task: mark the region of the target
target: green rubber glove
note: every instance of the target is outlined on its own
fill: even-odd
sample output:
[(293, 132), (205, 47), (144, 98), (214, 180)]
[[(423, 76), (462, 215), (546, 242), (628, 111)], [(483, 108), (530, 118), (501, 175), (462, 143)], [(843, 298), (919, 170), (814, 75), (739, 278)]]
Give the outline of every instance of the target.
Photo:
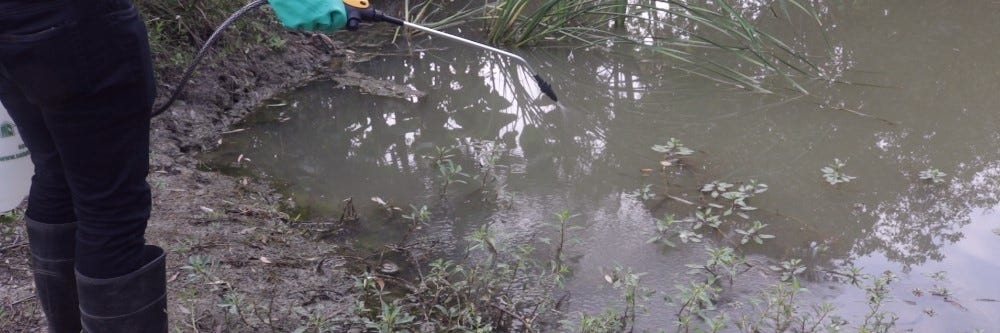
[(314, 30), (328, 32), (332, 32), (343, 28), (347, 22), (346, 8), (342, 0), (268, 0), (275, 12), (277, 17), (284, 26), (291, 29)]

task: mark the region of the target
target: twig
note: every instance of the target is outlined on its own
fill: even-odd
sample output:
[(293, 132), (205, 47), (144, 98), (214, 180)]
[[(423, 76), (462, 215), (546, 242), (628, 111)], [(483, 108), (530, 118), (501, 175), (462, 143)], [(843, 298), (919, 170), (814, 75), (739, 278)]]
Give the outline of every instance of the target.
[(509, 310), (494, 303), (490, 303), (490, 306), (516, 319), (521, 322), (525, 325), (525, 330), (528, 332), (535, 332), (534, 328), (531, 326), (531, 322), (522, 316), (515, 313)]
[(899, 125), (892, 121), (879, 117), (864, 113), (854, 110), (842, 107), (832, 106), (830, 108), (834, 110), (844, 111), (847, 112), (852, 113), (856, 115), (881, 121), (886, 123), (890, 125)]
[(345, 200), (345, 206), (342, 211), (339, 221), (341, 223), (358, 221), (358, 217), (353, 203), (353, 197), (349, 197), (349, 198)]
[(30, 295), (32, 296), (28, 296), (16, 301), (13, 302), (9, 305), (12, 307), (31, 300), (35, 299), (37, 297), (34, 295)]
[(403, 279), (394, 277), (389, 275), (375, 273), (373, 276), (387, 281), (391, 281), (395, 282), (399, 285), (411, 291), (416, 291), (419, 289), (407, 281)]
[(682, 198), (668, 194), (665, 194), (666, 197), (673, 200), (683, 203), (687, 205), (693, 206), (696, 205), (692, 202)]
[(22, 241), (24, 242), (21, 242), (6, 246), (2, 248), (0, 248), (0, 253), (4, 253), (10, 250), (17, 248), (22, 247), (28, 244), (28, 242), (26, 241)]

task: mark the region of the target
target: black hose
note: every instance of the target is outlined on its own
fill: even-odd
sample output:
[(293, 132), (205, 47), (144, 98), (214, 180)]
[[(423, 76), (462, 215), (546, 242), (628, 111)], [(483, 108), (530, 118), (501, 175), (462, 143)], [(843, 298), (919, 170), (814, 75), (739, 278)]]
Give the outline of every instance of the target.
[[(161, 115), (175, 102), (209, 49), (221, 35), (221, 32), (234, 22), (245, 13), (251, 10), (259, 7), (267, 2), (267, 0), (254, 0), (232, 14), (216, 28), (199, 50), (195, 57), (186, 69), (177, 86), (167, 101), (153, 112), (151, 117), (155, 117)], [(359, 17), (359, 19), (367, 21), (386, 22), (400, 26), (404, 25), (405, 21), (385, 14), (378, 10), (371, 9), (362, 13), (365, 17)], [(537, 73), (532, 73), (542, 92), (556, 102), (557, 98), (551, 85), (540, 77)]]
[(268, 0), (254, 0), (235, 12), (216, 28), (197, 53), (195, 57), (186, 69), (184, 74), (168, 100), (161, 106), (152, 113), (151, 117), (155, 117), (165, 112), (176, 100), (190, 79), (199, 64), (206, 54), (208, 50), (221, 35), (221, 32), (241, 16), (247, 12), (260, 6), (266, 3)]

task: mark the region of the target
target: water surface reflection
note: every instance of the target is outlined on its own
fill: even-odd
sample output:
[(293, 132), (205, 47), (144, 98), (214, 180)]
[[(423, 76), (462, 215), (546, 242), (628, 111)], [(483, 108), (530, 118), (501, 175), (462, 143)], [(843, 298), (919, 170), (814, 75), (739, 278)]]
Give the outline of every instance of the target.
[[(756, 179), (772, 188), (753, 203), (761, 209), (756, 214), (778, 238), (768, 246), (751, 248), (752, 257), (769, 262), (802, 256), (818, 271), (854, 264), (874, 273), (889, 269), (901, 274), (892, 308), (900, 314), (902, 327), (931, 332), (1000, 327), (1000, 319), (988, 314), (1000, 312), (999, 266), (991, 255), (1000, 251), (998, 203), (1000, 194), (1000, 72), (994, 67), (1000, 53), (992, 33), (1000, 30), (996, 5), (967, 3), (931, 10), (914, 2), (892, 1), (823, 8), (830, 40), (835, 41), (834, 56), (822, 68), (847, 81), (868, 82), (892, 88), (813, 82), (810, 96), (751, 94), (668, 68), (666, 64), (629, 55), (582, 50), (542, 49), (527, 54), (553, 82), (563, 102), (554, 105), (538, 93), (528, 74), (500, 58), (463, 49), (418, 53), (413, 57), (381, 57), (360, 65), (359, 71), (429, 92), (418, 102), (369, 96), (323, 81), (289, 94), (290, 107), (263, 109), (250, 131), (234, 134), (212, 158), (228, 164), (242, 154), (252, 159), (253, 168), (289, 184), (289, 192), (319, 213), (334, 213), (344, 198), (357, 197), (371, 232), (358, 237), (390, 241), (399, 236), (392, 226), (379, 225), (377, 209), (366, 198), (378, 196), (397, 203), (432, 206), (437, 220), (424, 236), (442, 241), (441, 253), (459, 249), (463, 238), (487, 222), (505, 243), (535, 240), (546, 232), (540, 225), (564, 208), (580, 214), (582, 245), (576, 247), (572, 310), (595, 311), (608, 303), (613, 291), (602, 289), (601, 269), (622, 264), (647, 273), (647, 285), (667, 292), (685, 272), (684, 264), (701, 260), (701, 245), (666, 249), (646, 243), (656, 218), (668, 213), (690, 215), (691, 208), (670, 199), (641, 201), (629, 194), (647, 184), (657, 192), (697, 201), (699, 185), (715, 180), (735, 181)], [(475, 185), (455, 186), (444, 201), (439, 196), (440, 181), (426, 157), (436, 155), (436, 148), (479, 142), (503, 147), (496, 172), (499, 180), (492, 195), (511, 200), (512, 205), (483, 204)], [(657, 155), (648, 147), (675, 136), (698, 151), (685, 169), (665, 176), (640, 172), (642, 168), (659, 168)], [(822, 273), (808, 274), (818, 299), (829, 299), (857, 313), (865, 296), (854, 289), (829, 284)], [(822, 182), (819, 170), (836, 158), (845, 160), (856, 181), (834, 188)], [(947, 183), (938, 185), (923, 184), (916, 175), (931, 166), (949, 174)], [(774, 278), (756, 275), (733, 293), (744, 295)], [(947, 287), (954, 293), (948, 299), (912, 291)], [(455, 160), (474, 172), (476, 163), (469, 150)], [(647, 327), (669, 325), (671, 318), (647, 316)], [(927, 276), (939, 270), (948, 272), (946, 281), (935, 281)], [(664, 308), (657, 301), (650, 305), (653, 313)]]

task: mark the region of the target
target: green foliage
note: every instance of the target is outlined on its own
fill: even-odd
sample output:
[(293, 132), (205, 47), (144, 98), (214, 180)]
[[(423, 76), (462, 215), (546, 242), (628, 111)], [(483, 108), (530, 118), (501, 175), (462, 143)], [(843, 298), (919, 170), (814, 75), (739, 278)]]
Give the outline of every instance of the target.
[(656, 152), (663, 154), (663, 161), (661, 161), (661, 165), (665, 168), (676, 164), (680, 158), (694, 154), (695, 151), (686, 147), (676, 138), (670, 138), (664, 145), (654, 145), (650, 148)]
[(846, 183), (856, 179), (856, 177), (850, 176), (842, 172), (842, 168), (844, 168), (847, 164), (838, 159), (835, 159), (833, 163), (821, 169), (821, 171), (826, 182), (827, 182), (831, 185), (836, 185), (842, 183)]
[(228, 314), (236, 315), (240, 313), (240, 309), (244, 302), (243, 296), (237, 293), (233, 292), (227, 292), (223, 297), (223, 301), (216, 306), (221, 308), (226, 309)]
[(709, 194), (710, 197), (714, 199), (719, 197), (721, 194), (726, 193), (732, 188), (736, 185), (721, 181), (713, 181), (713, 182), (706, 184), (701, 188), (701, 192)]
[(690, 230), (680, 230), (677, 236), (679, 240), (683, 243), (698, 243), (702, 242), (703, 237), (701, 234), (694, 232)]
[(489, 228), (489, 224), (484, 224), (484, 225), (472, 233), (466, 240), (470, 242), (471, 246), (469, 248), (470, 251), (481, 250), (486, 251), (489, 256), (490, 263), (494, 262), (499, 255), (499, 252), (493, 240), (495, 236)]
[(553, 242), (546, 238), (540, 240), (546, 243), (552, 243), (554, 254), (550, 263), (551, 272), (556, 276), (555, 282), (562, 284), (562, 278), (569, 273), (569, 269), (565, 262), (565, 254), (568, 243), (577, 241), (577, 239), (570, 236), (569, 232), (579, 230), (580, 227), (569, 225), (570, 218), (576, 217), (567, 210), (554, 214), (555, 220), (548, 225), (556, 232), (556, 238)]
[[(151, 50), (158, 69), (178, 69), (188, 64), (196, 51), (218, 25), (236, 10), (244, 6), (248, 2), (241, 0), (218, 0), (196, 1), (165, 0), (163, 1), (138, 1), (137, 6), (142, 13), (148, 27)], [(219, 41), (220, 48), (212, 51), (218, 52), (233, 53), (237, 50), (257, 45), (264, 45), (274, 49), (283, 47), (286, 41), (276, 33), (284, 30), (277, 29), (271, 14), (251, 13), (244, 19), (236, 21), (225, 33), (227, 37)]]
[(740, 332), (789, 332), (806, 333), (841, 332), (841, 327), (847, 323), (832, 314), (837, 310), (832, 304), (824, 302), (804, 309), (798, 300), (798, 296), (808, 291), (800, 287), (798, 281), (779, 283), (762, 292), (754, 298), (749, 301), (752, 310), (744, 314), (734, 322)]
[(8, 211), (0, 214), (0, 224), (12, 223), (19, 220), (23, 218), (24, 211), (17, 209), (13, 209), (15, 210)]
[(727, 279), (730, 285), (734, 284), (737, 276), (749, 270), (752, 266), (748, 264), (743, 256), (736, 252), (735, 248), (727, 247), (713, 247), (707, 244), (705, 248), (709, 257), (704, 264), (688, 264), (687, 267), (693, 269), (688, 273), (693, 274), (707, 274), (707, 280), (714, 281), (718, 281), (723, 278)]
[(6, 238), (12, 238), (18, 234), (18, 227), (14, 225), (23, 218), (24, 210), (15, 209), (4, 213), (0, 213), (0, 241), (5, 241), (1, 243), (7, 243)]
[[(415, 277), (406, 279), (369, 273), (359, 278), (358, 289), (362, 293), (356, 313), (371, 331), (414, 332), (418, 331), (471, 332), (501, 331), (540, 332), (555, 327), (574, 332), (633, 332), (650, 299), (660, 294), (671, 308), (677, 332), (716, 332), (735, 329), (744, 332), (837, 332), (850, 329), (862, 332), (886, 332), (895, 326), (896, 316), (884, 310), (890, 277), (871, 278), (855, 267), (826, 272), (866, 291), (868, 311), (863, 320), (851, 323), (835, 315), (836, 309), (830, 303), (804, 304), (800, 295), (808, 291), (799, 284), (808, 267), (801, 259), (792, 258), (771, 264), (748, 258), (745, 252), (776, 237), (767, 230), (776, 230), (761, 220), (753, 201), (770, 187), (754, 180), (728, 182), (717, 180), (695, 188), (698, 203), (675, 199), (692, 207), (690, 217), (679, 219), (670, 213), (655, 221), (654, 233), (647, 242), (673, 247), (688, 243), (704, 244), (704, 262), (687, 264), (689, 279), (680, 279), (671, 290), (657, 291), (641, 284), (643, 275), (625, 267), (616, 267), (603, 277), (622, 296), (600, 312), (567, 315), (557, 310), (562, 298), (557, 297), (571, 271), (568, 261), (574, 248), (574, 231), (581, 228), (569, 211), (560, 211), (546, 224), (546, 235), (537, 239), (547, 247), (538, 253), (532, 245), (506, 246), (497, 243), (490, 224), (483, 225), (468, 235), (468, 259), (460, 263), (441, 259), (417, 265), (430, 268), (426, 271), (418, 269)], [(756, 295), (727, 300), (725, 308), (717, 307), (721, 296), (739, 283), (742, 275), (752, 270), (774, 273), (774, 284)], [(438, 148), (433, 164), (444, 178), (462, 176), (453, 148)], [(651, 147), (668, 161), (676, 162), (696, 152), (671, 138), (666, 144)], [(412, 206), (409, 214), (402, 215), (413, 225), (430, 217), (426, 208)], [(664, 196), (672, 199), (669, 193), (655, 193), (653, 185), (643, 185), (633, 196), (642, 199)], [(846, 165), (838, 159), (830, 168), (837, 180), (854, 179), (839, 170)], [(478, 161), (493, 155), (482, 148), (472, 153)], [(825, 251), (827, 245), (813, 242), (808, 248), (818, 252)], [(668, 182), (678, 174), (662, 173)], [(947, 296), (947, 289), (941, 288), (934, 291)], [(477, 162), (483, 169), (494, 161), (485, 163)]]
[(194, 255), (188, 257), (188, 264), (181, 267), (182, 270), (189, 271), (188, 278), (193, 280), (203, 279), (213, 283), (212, 271), (218, 264), (217, 260), (210, 256)]
[(657, 219), (655, 235), (646, 242), (649, 243), (660, 243), (674, 248), (677, 245), (669, 239), (678, 235), (678, 231), (675, 230), (675, 226), (678, 222), (672, 214), (668, 214), (662, 219)]
[(924, 170), (919, 173), (919, 178), (924, 181), (934, 184), (938, 184), (944, 182), (947, 174), (935, 168), (931, 168)]
[(472, 178), (480, 180), (480, 188), (485, 191), (488, 184), (497, 182), (498, 178), (496, 173), (496, 169), (502, 155), (506, 152), (506, 148), (501, 144), (487, 140), (474, 140), (468, 147), (476, 162), (476, 166), (480, 172)]
[(646, 184), (634, 191), (629, 193), (628, 195), (640, 201), (644, 201), (651, 200), (656, 198), (656, 194), (652, 189), (652, 184)]
[(763, 244), (763, 240), (767, 239), (771, 239), (775, 237), (775, 236), (769, 234), (765, 234), (761, 233), (762, 229), (767, 226), (767, 224), (763, 224), (759, 221), (754, 221), (752, 225), (745, 230), (741, 229), (735, 229), (736, 233), (742, 236), (740, 243), (743, 244), (747, 244), (751, 240), (757, 244)]
[[(391, 279), (369, 272), (356, 277), (355, 289), (359, 292), (355, 313), (368, 328), (380, 332), (414, 332), (427, 330), (449, 332), (483, 332), (506, 331), (515, 326), (531, 332), (544, 318), (552, 316), (557, 300), (554, 295), (570, 270), (564, 260), (566, 243), (570, 238), (567, 233), (575, 229), (569, 222), (573, 216), (567, 210), (555, 214), (556, 221), (551, 224), (556, 232), (556, 239), (548, 242), (553, 245), (553, 254), (548, 265), (534, 257), (534, 247), (525, 245), (505, 249), (496, 243), (488, 226), (484, 226), (468, 237), (470, 255), (485, 254), (487, 260), (471, 260), (467, 263), (459, 264), (451, 260), (437, 259), (426, 264), (429, 269), (426, 273), (419, 273), (411, 282), (395, 278)], [(388, 288), (392, 284), (403, 290), (395, 293)]]
[(622, 292), (623, 309), (618, 317), (622, 331), (631, 331), (635, 329), (637, 314), (640, 311), (644, 311), (643, 302), (651, 297), (655, 293), (651, 290), (641, 285), (640, 280), (644, 273), (635, 273), (630, 268), (616, 267), (613, 271), (605, 275), (605, 280), (614, 288)]
[(780, 262), (779, 265), (773, 265), (769, 267), (772, 271), (777, 272), (781, 274), (781, 281), (797, 281), (797, 276), (805, 272), (806, 268), (802, 263), (801, 259), (791, 259)]
[(398, 300), (389, 303), (381, 302), (380, 305), (381, 312), (377, 314), (377, 318), (373, 320), (365, 318), (365, 323), (366, 327), (374, 329), (381, 333), (385, 333), (408, 332), (404, 328), (408, 324), (412, 323), (416, 317), (407, 312)]
[(443, 160), (438, 166), (438, 168), (442, 182), (441, 194), (445, 196), (450, 185), (457, 183), (466, 184), (467, 182), (460, 178), (469, 178), (468, 174), (462, 172), (462, 166), (450, 160)]
[(721, 215), (715, 214), (713, 212), (713, 207), (702, 207), (695, 212), (695, 219), (691, 229), (696, 230), (700, 229), (703, 225), (707, 225), (715, 229), (720, 229), (723, 222)]
[(326, 316), (320, 311), (312, 310), (308, 310), (302, 307), (295, 307), (291, 310), (305, 320), (304, 325), (298, 327), (291, 332), (295, 333), (316, 332), (318, 333), (325, 332), (330, 332), (332, 324), (330, 318)]
[(679, 284), (675, 285), (676, 292), (669, 294), (664, 298), (667, 303), (678, 308), (676, 315), (676, 320), (675, 324), (679, 330), (688, 331), (697, 326), (700, 318), (708, 317), (711, 311), (715, 310), (715, 303), (722, 289), (716, 286), (716, 278), (710, 277), (703, 281), (691, 281), (686, 284)]
[(453, 159), (456, 155), (457, 146), (449, 146), (445, 147), (439, 146), (435, 146), (435, 155), (429, 157), (432, 165), (440, 167), (440, 164), (445, 161), (449, 161)]
[(431, 214), (426, 205), (422, 206), (419, 208), (411, 204), (411, 214), (404, 214), (400, 217), (408, 221), (407, 231), (400, 242), (400, 246), (406, 247), (409, 240), (413, 233), (430, 223)]
[[(442, 182), (441, 195), (445, 197), (450, 186), (455, 183), (464, 184), (468, 183), (462, 178), (473, 178), (468, 174), (463, 171), (463, 167), (453, 160), (457, 155), (458, 146), (453, 146), (444, 147), (438, 146), (435, 147), (436, 151), (435, 155), (429, 157), (432, 166), (436, 167), (438, 171), (438, 175)], [(486, 184), (484, 179), (483, 187)]]
[(895, 314), (883, 310), (884, 305), (889, 301), (889, 285), (898, 278), (890, 271), (885, 271), (883, 274), (873, 279), (869, 285), (865, 286), (866, 293), (868, 298), (867, 303), (868, 311), (858, 331), (865, 333), (887, 333), (894, 327), (898, 318)]
[(431, 215), (428, 208), (425, 204), (419, 208), (415, 206), (411, 205), (411, 213), (402, 215), (403, 219), (410, 220), (412, 225), (425, 225), (429, 222)]
[[(717, 181), (703, 185), (700, 190), (704, 194), (708, 194), (710, 198), (716, 201), (707, 204), (710, 207), (723, 210), (719, 216), (719, 218), (734, 215), (750, 220), (748, 213), (757, 210), (757, 207), (751, 206), (748, 201), (759, 194), (766, 192), (769, 188), (767, 184), (759, 183), (755, 180), (751, 180), (743, 184), (733, 184)], [(725, 202), (719, 203), (719, 200), (727, 200), (730, 202)]]
[(562, 325), (569, 331), (585, 333), (618, 333), (624, 331), (624, 327), (622, 326), (622, 322), (619, 317), (619, 311), (608, 309), (600, 315), (593, 316), (585, 314), (580, 314), (579, 325), (575, 326), (571, 323), (566, 322)]

